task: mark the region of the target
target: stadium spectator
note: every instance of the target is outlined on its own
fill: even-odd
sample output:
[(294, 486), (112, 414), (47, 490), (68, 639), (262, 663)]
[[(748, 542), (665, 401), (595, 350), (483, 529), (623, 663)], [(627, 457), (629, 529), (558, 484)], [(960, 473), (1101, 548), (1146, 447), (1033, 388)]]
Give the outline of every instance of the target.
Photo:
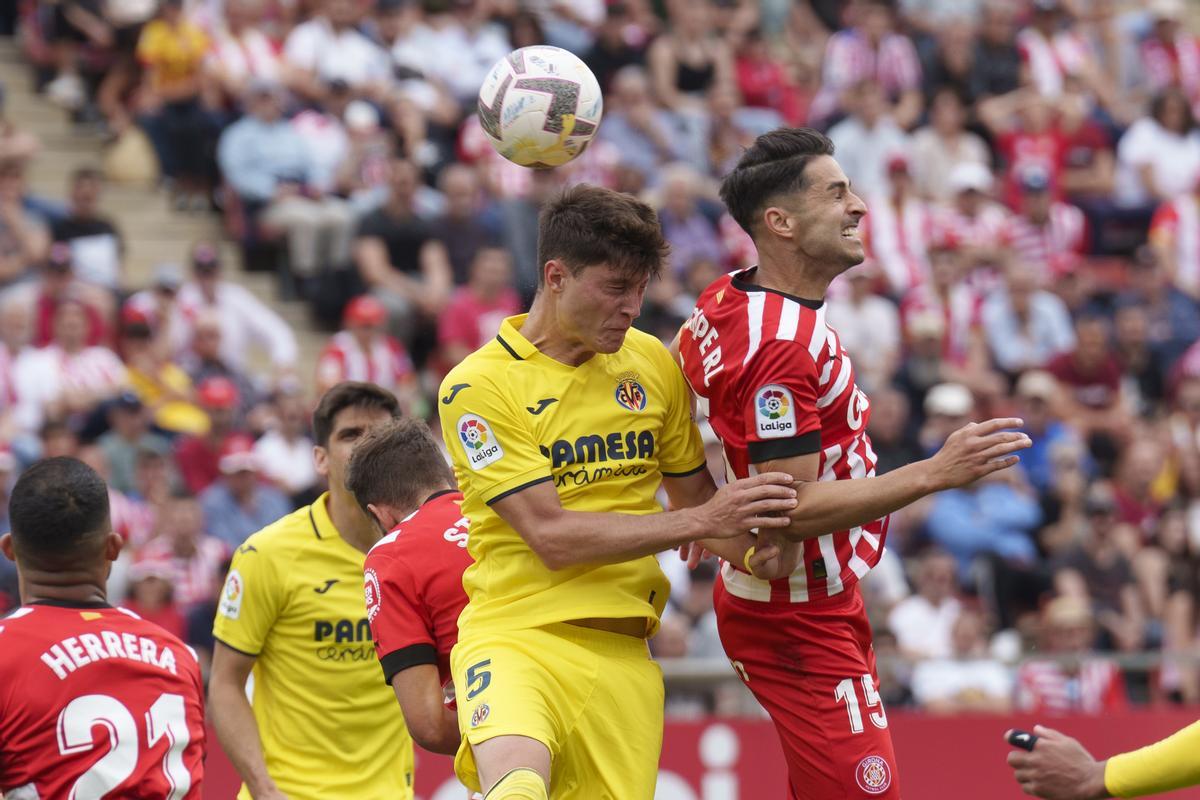
[(973, 59), (970, 83), (971, 88), (970, 95), (977, 101), (992, 96), (1004, 95), (1016, 89), (1020, 83), (1022, 63), (1021, 52), (1015, 44), (1016, 28), (1014, 22), (1016, 11), (1012, 5), (1004, 0), (984, 0), (979, 35)]
[(973, 162), (958, 163), (949, 173), (948, 183), (953, 195), (953, 203), (936, 209), (932, 225), (932, 238), (954, 242), (968, 275), (978, 282), (981, 277), (973, 273), (980, 267), (989, 268), (999, 263), (999, 254), (1006, 246), (1010, 215), (1004, 207), (992, 199), (991, 194), (995, 181), (989, 167)]
[(372, 383), (396, 395), (406, 408), (411, 403), (416, 375), (408, 353), (400, 342), (386, 332), (387, 310), (379, 300), (370, 295), (362, 295), (348, 303), (343, 314), (343, 329), (332, 337), (318, 358), (316, 382), (318, 390), (324, 393), (343, 381), (351, 381)]
[(253, 81), (280, 82), (283, 77), (282, 58), (263, 25), (266, 2), (262, 0), (226, 0), (223, 4), (224, 20), (212, 33), (212, 41), (205, 63), (205, 72), (220, 94), (220, 105), (227, 109), (237, 108)]
[(1039, 169), (1031, 168), (1016, 178), (1020, 192), (1017, 213), (1011, 218), (1008, 239), (1016, 257), (1026, 264), (1032, 265), (1042, 284), (1049, 285), (1076, 269), (1080, 259), (1086, 251), (1089, 241), (1086, 218), (1079, 208), (1055, 199), (1048, 176)]
[(679, 279), (695, 259), (719, 253), (721, 248), (715, 224), (701, 207), (701, 177), (693, 167), (678, 162), (661, 169), (661, 201), (658, 210), (659, 219), (665, 237), (671, 248), (667, 263), (673, 278)]
[(918, 38), (915, 43), (919, 43), (918, 50), (924, 50), (922, 70), (923, 76), (922, 86), (924, 97), (929, 98), (939, 87), (957, 92), (968, 101), (973, 101), (971, 81), (975, 48), (975, 26), (963, 18), (959, 17), (946, 22), (931, 41), (923, 42)]
[(107, 342), (108, 330), (107, 320), (111, 317), (113, 302), (111, 293), (78, 280), (75, 274), (71, 248), (62, 242), (51, 246), (44, 261), (40, 264), (36, 280), (28, 281), (13, 289), (9, 295), (32, 308), (34, 313), (33, 344), (40, 347), (49, 343), (53, 336), (53, 319), (59, 305), (70, 298), (84, 303), (87, 320), (87, 343), (93, 345)]
[(911, 289), (906, 293), (901, 304), (902, 318), (906, 334), (910, 339), (917, 336), (936, 335), (940, 344), (935, 353), (944, 364), (938, 365), (937, 370), (954, 369), (970, 372), (978, 371), (987, 358), (986, 343), (980, 325), (981, 296), (964, 279), (964, 261), (957, 242), (946, 234), (935, 232), (929, 243), (930, 280)]
[(124, 245), (121, 234), (111, 220), (100, 214), (99, 207), (104, 179), (102, 173), (94, 167), (82, 167), (72, 173), (70, 183), (70, 202), (65, 216), (52, 222), (50, 232), (54, 242), (65, 242), (71, 247), (72, 261), (77, 276), (82, 281), (115, 291), (121, 284)]
[(836, 32), (829, 38), (824, 57), (821, 88), (810, 109), (810, 122), (830, 121), (850, 109), (847, 93), (866, 82), (875, 83), (884, 90), (889, 115), (900, 128), (908, 129), (917, 121), (923, 109), (921, 90), (922, 71), (918, 55), (910, 39), (896, 30), (892, 7), (886, 0), (855, 0), (850, 9), (854, 23), (853, 27)]
[(772, 111), (774, 126), (781, 124), (796, 126), (804, 122), (812, 95), (806, 95), (789, 74), (787, 66), (783, 61), (772, 56), (767, 39), (761, 29), (755, 28), (746, 32), (735, 54), (735, 72), (738, 89), (745, 107)]
[(1200, 102), (1200, 41), (1195, 34), (1184, 29), (1183, 22), (1185, 3), (1180, 0), (1155, 0), (1148, 5), (1153, 26), (1140, 45), (1139, 55), (1146, 88), (1153, 93), (1172, 87), (1178, 87), (1191, 101), (1194, 109)]
[(1004, 372), (1014, 376), (1028, 369), (1042, 368), (1058, 355), (1073, 350), (1075, 341), (1070, 315), (1063, 301), (1051, 291), (1039, 288), (1043, 278), (1039, 273), (1037, 264), (1014, 255), (1007, 256), (1002, 287), (990, 293), (981, 308), (981, 319), (993, 361)]
[(387, 203), (361, 221), (354, 249), (354, 257), (360, 276), (367, 287), (388, 309), (390, 330), (403, 342), (410, 343), (418, 330), (439, 314), (446, 305), (453, 283), (453, 274), (445, 246), (434, 237), (430, 224), (417, 215), (414, 202), (420, 174), (412, 162), (396, 159), (389, 166), (390, 191)]
[(839, 339), (856, 366), (855, 375), (858, 385), (869, 393), (888, 385), (898, 366), (902, 343), (899, 315), (895, 304), (872, 291), (872, 285), (879, 282), (880, 275), (876, 262), (868, 262), (850, 271), (845, 278), (850, 290), (844, 297), (831, 297), (827, 304), (826, 318), (837, 331)]
[(950, 656), (923, 661), (915, 666), (912, 678), (913, 701), (925, 712), (935, 714), (987, 713), (991, 714), (1008, 713), (1012, 707), (1013, 679), (1008, 669), (988, 654), (985, 619), (977, 610), (965, 609), (957, 617), (951, 631), (951, 651)]
[(1200, 201), (1200, 172), (1196, 183), (1189, 191), (1177, 195), (1160, 204), (1151, 220), (1148, 235), (1149, 241), (1159, 262), (1163, 265), (1170, 283), (1196, 300), (1200, 300)]
[(204, 433), (209, 428), (206, 414), (193, 402), (193, 386), (188, 373), (170, 358), (169, 351), (154, 339), (153, 331), (144, 316), (134, 308), (122, 311), (122, 333), (118, 347), (128, 369), (128, 380), (133, 391), (149, 409), (156, 427), (169, 435), (184, 433)]
[(932, 202), (947, 203), (953, 199), (953, 191), (949, 183), (949, 175), (958, 164), (970, 162), (988, 166), (990, 157), (986, 144), (978, 135), (966, 129), (966, 114), (962, 98), (952, 88), (940, 88), (933, 96), (930, 105), (929, 124), (917, 130), (912, 136), (910, 154), (910, 165), (918, 193)]
[(616, 76), (629, 66), (641, 66), (645, 63), (646, 34), (634, 25), (629, 5), (619, 1), (606, 3), (605, 20), (598, 26), (592, 46), (582, 57), (595, 76), (606, 98), (612, 97), (614, 92), (620, 91), (615, 82)]
[(520, 298), (512, 287), (512, 266), (509, 254), (499, 247), (486, 247), (477, 252), (467, 285), (456, 290), (438, 322), (440, 360), (446, 370), (495, 336), (504, 318), (520, 313), (522, 307)]
[(195, 607), (215, 599), (214, 588), (223, 576), (221, 570), (231, 553), (231, 548), (223, 541), (205, 532), (205, 515), (200, 505), (191, 494), (179, 493), (168, 500), (158, 516), (156, 537), (141, 547), (139, 555), (142, 559), (163, 563), (168, 567), (174, 603), (185, 616)]
[[(1042, 614), (1039, 633), (1040, 649), (1049, 658), (1028, 660), (1021, 664), (1016, 675), (1016, 708), (1022, 712), (1037, 714), (1079, 712), (1097, 714), (1122, 709), (1127, 703), (1123, 678), (1118, 667), (1108, 659), (1088, 655), (1095, 634), (1092, 613), (1087, 602), (1073, 597), (1058, 597), (1047, 604)], [(1064, 662), (1055, 658), (1069, 655), (1076, 658)]]
[(1134, 440), (1121, 452), (1113, 474), (1112, 494), (1118, 522), (1133, 527), (1141, 543), (1150, 540), (1165, 511), (1165, 488), (1160, 479), (1164, 474), (1166, 463), (1166, 450), (1163, 444), (1149, 437)]
[(1161, 406), (1165, 398), (1167, 382), (1167, 371), (1171, 365), (1164, 353), (1164, 348), (1151, 341), (1148, 318), (1144, 308), (1131, 304), (1119, 304), (1115, 309), (1114, 330), (1114, 348), (1123, 376), (1122, 391), (1127, 393), (1132, 412), (1139, 418), (1152, 418), (1155, 409)]
[(1054, 101), (1064, 94), (1072, 83), (1082, 84), (1094, 92), (1100, 93), (1105, 87), (1102, 76), (1098, 71), (1090, 45), (1072, 18), (1071, 10), (1063, 0), (1034, 0), (1031, 23), (1017, 34), (1016, 43), (1021, 55), (1023, 82), (1047, 99)]
[(641, 66), (631, 65), (617, 71), (612, 78), (612, 89), (606, 96), (606, 108), (604, 122), (598, 134), (600, 140), (610, 143), (620, 150), (622, 163), (629, 168), (638, 170), (652, 182), (656, 182), (658, 169), (664, 163), (682, 161), (687, 155), (684, 139), (679, 134), (675, 119), (670, 112), (656, 104), (652, 94), (648, 74)]
[(930, 223), (930, 208), (916, 195), (907, 157), (902, 154), (894, 154), (887, 160), (887, 171), (890, 188), (890, 193), (869, 196), (867, 200), (870, 211), (861, 224), (865, 228), (864, 240), (870, 258), (876, 262), (885, 277), (889, 293), (895, 297), (901, 297), (912, 288), (929, 280), (929, 267), (927, 245)]
[(895, 636), (901, 655), (913, 660), (950, 658), (954, 653), (953, 629), (963, 610), (957, 595), (956, 561), (952, 556), (938, 549), (931, 549), (921, 556), (915, 568), (913, 578), (914, 593), (897, 603), (887, 617), (887, 627)]
[(904, 393), (890, 386), (885, 385), (872, 390), (872, 412), (868, 425), (868, 432), (877, 456), (876, 473), (881, 475), (906, 464), (919, 460), (923, 456), (911, 429), (909, 399)]
[(280, 392), (274, 402), (273, 426), (254, 443), (254, 452), (264, 477), (289, 496), (291, 503), (295, 506), (305, 505), (315, 499), (318, 477), (311, 458), (313, 442), (309, 434), (309, 406), (300, 394)]
[(387, 200), (387, 168), (394, 146), (389, 132), (383, 128), (380, 112), (367, 101), (355, 100), (347, 104), (344, 114), (344, 122), (348, 140), (348, 150), (335, 175), (337, 194), (346, 198), (358, 216), (362, 216), (376, 209)]
[(356, 96), (379, 99), (385, 94), (390, 68), (388, 55), (358, 29), (362, 16), (360, 5), (351, 0), (323, 0), (317, 4), (316, 13), (306, 21), (299, 24), (288, 34), (283, 50), (284, 78), (288, 88), (306, 101), (319, 104), (326, 99), (328, 86), (334, 81), (344, 81)]
[[(299, 127), (305, 118), (292, 121), (283, 116), (284, 100), (281, 86), (257, 80), (251, 83), (246, 100), (248, 113), (222, 133), (218, 147), (218, 158), (223, 176), (238, 196), (250, 221), (270, 231), (282, 231), (288, 243), (288, 265), (293, 275), (303, 281), (314, 279), (324, 270), (347, 264), (355, 220), (352, 205), (326, 192), (335, 179), (331, 167), (322, 172)], [(349, 0), (331, 0), (340, 4)]]
[(186, 620), (174, 600), (176, 571), (171, 564), (163, 560), (141, 556), (130, 565), (126, 576), (128, 581), (128, 594), (122, 601), (122, 607), (136, 614), (141, 618), (162, 628), (174, 636), (184, 640), (186, 633)]
[(209, 417), (209, 428), (205, 434), (180, 436), (175, 443), (175, 460), (180, 475), (186, 488), (193, 494), (200, 494), (222, 474), (219, 465), (221, 454), (229, 440), (238, 436), (235, 425), (239, 399), (237, 387), (227, 378), (215, 376), (204, 379), (197, 387), (197, 400)]
[(23, 192), (23, 167), (16, 161), (0, 162), (0, 288), (7, 288), (28, 277), (35, 266), (42, 262), (49, 250), (50, 240), (46, 226), (27, 206)]
[(839, 161), (856, 191), (867, 197), (890, 194), (890, 180), (888, 166), (894, 157), (906, 153), (910, 146), (907, 134), (889, 114), (883, 87), (873, 79), (866, 78), (851, 87), (844, 95), (843, 103), (848, 115), (829, 130), (829, 137), (834, 143)]
[[(180, 288), (177, 302), (180, 314), (192, 324), (180, 330), (183, 337), (192, 332), (191, 327), (203, 312), (211, 310), (219, 317), (221, 334), (221, 360), (232, 369), (239, 370), (246, 364), (255, 345), (264, 351), (278, 372), (287, 372), (294, 368), (297, 357), (297, 346), (294, 333), (275, 311), (257, 298), (244, 286), (221, 278), (222, 264), (218, 250), (211, 244), (203, 242), (194, 246), (191, 253), (192, 279)], [(185, 339), (176, 343), (177, 350), (184, 350), (189, 342)]]
[(261, 465), (253, 447), (253, 441), (246, 435), (232, 435), (226, 439), (221, 448), (218, 461), (220, 476), (199, 495), (199, 504), (203, 514), (203, 529), (208, 531), (231, 549), (237, 548), (253, 533), (289, 512), (292, 504), (282, 492), (261, 480)]
[(728, 45), (713, 29), (713, 8), (707, 4), (694, 4), (673, 0), (667, 4), (668, 28), (652, 42), (647, 52), (647, 61), (654, 93), (659, 103), (677, 115), (690, 129), (703, 128), (704, 96), (714, 87), (734, 84), (733, 58)]
[(1107, 439), (1123, 440), (1129, 436), (1130, 411), (1120, 392), (1121, 374), (1120, 367), (1110, 347), (1110, 330), (1107, 320), (1095, 314), (1080, 317), (1075, 322), (1075, 348), (1056, 356), (1044, 366), (1064, 388), (1064, 417), (1073, 421), (1085, 436), (1101, 435)]
[(440, 190), (445, 200), (445, 212), (431, 223), (432, 234), (444, 247), (451, 266), (454, 285), (459, 288), (468, 282), (472, 264), (481, 248), (493, 246), (499, 241), (499, 221), (493, 209), (485, 204), (478, 177), (474, 169), (460, 164), (451, 164), (442, 171), (438, 180)]
[(1056, 379), (1046, 371), (1037, 369), (1024, 372), (1016, 381), (1015, 396), (1017, 403), (1017, 414), (1025, 423), (1023, 429), (1034, 443), (1022, 455), (1022, 466), (1030, 482), (1038, 492), (1044, 494), (1051, 488), (1056, 478), (1055, 448), (1062, 441), (1072, 439), (1076, 434), (1070, 423), (1062, 418), (1056, 410), (1060, 390)]
[(171, 443), (160, 434), (151, 431), (146, 407), (135, 393), (126, 391), (115, 398), (109, 405), (107, 416), (109, 430), (98, 439), (97, 443), (103, 451), (109, 467), (108, 477), (109, 485), (128, 496), (137, 490), (137, 467), (141, 454), (148, 451), (165, 457), (171, 453)]
[(1188, 99), (1178, 89), (1168, 88), (1155, 96), (1149, 108), (1149, 114), (1135, 121), (1122, 135), (1117, 146), (1117, 166), (1114, 189), (1114, 199), (1119, 206), (1127, 208), (1148, 208), (1193, 190), (1200, 175), (1200, 133), (1197, 129)]
[(259, 393), (247, 373), (228, 365), (223, 358), (221, 315), (214, 309), (206, 309), (197, 314), (191, 326), (191, 337), (188, 348), (180, 357), (180, 363), (188, 373), (194, 386), (198, 388), (212, 377), (229, 381), (235, 388), (237, 393), (237, 419), (244, 419), (257, 404)]

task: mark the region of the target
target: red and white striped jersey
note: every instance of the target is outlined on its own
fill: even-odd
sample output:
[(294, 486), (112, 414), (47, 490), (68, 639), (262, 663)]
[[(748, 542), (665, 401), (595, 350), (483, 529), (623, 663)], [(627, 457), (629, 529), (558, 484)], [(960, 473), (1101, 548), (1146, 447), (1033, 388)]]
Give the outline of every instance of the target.
[(901, 303), (902, 326), (907, 334), (914, 316), (929, 314), (941, 318), (943, 325), (943, 357), (953, 365), (964, 366), (971, 352), (972, 341), (982, 324), (981, 316), (983, 296), (967, 284), (960, 282), (951, 287), (946, 296), (941, 296), (931, 282), (918, 286), (904, 296)]
[[(801, 299), (745, 282), (754, 269), (721, 277), (703, 292), (679, 340), (681, 366), (701, 408), (723, 444), (728, 473), (737, 478), (749, 477), (758, 463), (819, 452), (819, 480), (843, 480), (874, 476), (876, 457), (866, 432), (870, 403), (855, 383), (853, 367), (836, 334), (826, 323), (824, 303)], [(805, 602), (839, 594), (853, 586), (879, 561), (887, 528), (886, 517), (861, 528), (832, 532), (805, 542), (803, 563), (790, 577), (768, 582), (755, 578), (733, 565), (726, 564), (721, 572), (726, 589), (735, 596), (763, 602)]]
[(1194, 296), (1200, 295), (1200, 206), (1194, 193), (1178, 196), (1160, 205), (1152, 218), (1149, 233), (1150, 241), (1156, 245), (1173, 249), (1177, 268), (1172, 281), (1180, 289)]
[(1043, 225), (1037, 225), (1024, 216), (1014, 216), (1010, 222), (1008, 236), (1011, 246), (1024, 262), (1038, 266), (1045, 280), (1055, 279), (1072, 272), (1077, 257), (1083, 254), (1086, 242), (1087, 225), (1085, 216), (1080, 209), (1067, 203), (1055, 202), (1050, 209), (1049, 217)]
[(869, 213), (862, 219), (865, 230), (864, 240), (870, 257), (880, 265), (886, 277), (891, 292), (896, 295), (902, 295), (912, 288), (925, 283), (929, 276), (928, 243), (932, 220), (929, 207), (923, 202), (912, 198), (907, 199), (899, 209), (890, 197), (882, 195), (868, 200)]
[(1123, 678), (1117, 666), (1109, 660), (1095, 658), (1084, 660), (1077, 674), (1068, 674), (1061, 665), (1052, 661), (1032, 661), (1022, 664), (1017, 673), (1017, 706), (1020, 711), (1034, 713), (1081, 713), (1096, 714), (1125, 707), (1127, 701)]
[(1057, 97), (1063, 93), (1065, 79), (1069, 76), (1077, 75), (1085, 71), (1092, 62), (1092, 50), (1086, 39), (1073, 30), (1062, 30), (1049, 39), (1035, 28), (1029, 27), (1017, 34), (1016, 43), (1022, 62), (1029, 70), (1031, 82), (1040, 94), (1047, 97)]
[(988, 202), (974, 217), (965, 215), (953, 206), (942, 206), (933, 213), (931, 238), (950, 239), (957, 242), (958, 246), (968, 248), (994, 248), (1006, 244), (1011, 215), (1004, 207), (997, 203)]
[(373, 383), (394, 392), (413, 377), (414, 369), (408, 354), (398, 340), (391, 336), (383, 335), (376, 336), (370, 343), (369, 350), (364, 351), (351, 332), (343, 331), (333, 335), (319, 357), (317, 368), (317, 385), (328, 387), (343, 381), (356, 381)]
[(1200, 103), (1200, 38), (1181, 30), (1173, 41), (1167, 42), (1155, 36), (1148, 37), (1140, 46), (1140, 57), (1147, 88), (1155, 93), (1172, 86), (1181, 88), (1196, 103)]
[(172, 598), (177, 606), (185, 612), (198, 605), (215, 599), (216, 588), (224, 577), (223, 567), (231, 555), (228, 546), (221, 540), (203, 533), (196, 540), (194, 553), (187, 557), (177, 555), (168, 537), (164, 535), (154, 538), (143, 547), (138, 555), (138, 561), (164, 563), (172, 573)]

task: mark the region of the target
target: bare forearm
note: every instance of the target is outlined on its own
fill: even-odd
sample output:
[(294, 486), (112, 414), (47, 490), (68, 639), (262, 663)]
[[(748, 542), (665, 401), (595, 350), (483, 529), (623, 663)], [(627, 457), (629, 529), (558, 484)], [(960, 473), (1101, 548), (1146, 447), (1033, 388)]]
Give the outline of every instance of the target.
[(560, 569), (580, 564), (619, 563), (658, 553), (702, 538), (709, 532), (700, 515), (693, 508), (684, 510), (643, 515), (565, 511), (531, 538), (531, 546), (550, 569)]
[(926, 462), (916, 462), (881, 476), (851, 480), (825, 481), (797, 481), (796, 486), (798, 494), (796, 508), (790, 515), (793, 524), (782, 530), (783, 535), (795, 542), (870, 523), (898, 510), (937, 489), (929, 478)]
[(237, 687), (214, 681), (210, 690), (210, 711), (218, 740), (252, 795), (256, 796), (275, 787), (267, 771), (256, 721), (250, 704), (244, 692)]

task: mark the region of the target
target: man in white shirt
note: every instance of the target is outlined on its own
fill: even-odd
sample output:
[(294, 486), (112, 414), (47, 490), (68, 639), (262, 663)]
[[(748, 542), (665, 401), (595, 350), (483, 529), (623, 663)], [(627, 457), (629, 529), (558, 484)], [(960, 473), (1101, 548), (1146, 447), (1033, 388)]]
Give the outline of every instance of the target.
[(192, 325), (203, 310), (210, 309), (220, 317), (222, 331), (222, 360), (237, 370), (243, 369), (254, 346), (265, 350), (276, 369), (285, 372), (294, 369), (298, 352), (294, 332), (280, 316), (243, 286), (221, 279), (219, 254), (214, 246), (208, 243), (198, 243), (192, 253), (193, 279), (181, 287), (177, 300), (179, 311), (187, 324), (180, 326), (182, 340), (173, 343), (177, 352), (186, 351), (191, 337)]
[[(288, 88), (310, 100), (321, 101), (329, 83), (336, 80), (345, 81), (358, 96), (381, 98), (386, 91), (391, 72), (389, 55), (357, 29), (361, 16), (358, 3), (353, 0), (324, 0), (321, 13), (294, 28), (284, 45), (285, 78)], [(443, 54), (452, 62), (452, 54)]]
[(952, 629), (963, 607), (956, 597), (956, 563), (953, 557), (940, 550), (929, 550), (919, 562), (916, 579), (916, 593), (899, 602), (888, 616), (888, 626), (895, 636), (902, 655), (911, 659), (946, 658), (952, 654)]
[(829, 129), (829, 137), (835, 145), (838, 161), (851, 181), (854, 191), (861, 196), (890, 193), (887, 164), (894, 155), (907, 153), (910, 147), (908, 136), (887, 113), (888, 105), (882, 87), (872, 79), (860, 81), (847, 99), (851, 104), (851, 115)]

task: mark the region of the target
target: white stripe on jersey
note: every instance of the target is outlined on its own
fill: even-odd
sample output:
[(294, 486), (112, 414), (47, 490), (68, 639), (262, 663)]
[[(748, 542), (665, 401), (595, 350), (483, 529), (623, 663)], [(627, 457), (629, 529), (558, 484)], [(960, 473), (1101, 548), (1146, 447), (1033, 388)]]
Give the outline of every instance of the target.
[[(758, 579), (748, 574), (735, 569), (726, 561), (722, 566), (721, 573), (724, 586), (729, 593), (740, 598), (760, 602), (769, 602), (771, 598), (771, 586), (770, 582)], [(804, 599), (807, 600), (807, 592)]]
[(835, 467), (840, 460), (842, 455), (842, 449), (840, 444), (834, 444), (824, 450), (823, 455), (825, 465), (818, 480), (825, 481), (836, 480), (837, 476), (834, 473)]
[(798, 327), (800, 312), (800, 304), (795, 301), (785, 299), (782, 306), (776, 340), (794, 341)]
[(827, 575), (826, 580), (827, 592), (830, 596), (840, 593), (844, 588), (841, 576), (842, 566), (837, 555), (832, 533), (818, 537), (818, 542)]
[[(848, 537), (851, 551), (851, 557), (848, 563), (849, 566), (860, 579), (865, 576), (871, 567), (857, 554), (857, 546), (859, 542), (863, 537), (863, 532), (861, 526), (850, 529)], [(878, 549), (877, 542), (875, 549)]]
[(839, 398), (849, 383), (852, 370), (849, 355), (843, 352), (840, 361), (840, 367), (836, 381), (816, 402), (816, 408), (821, 409), (830, 405)]
[(789, 577), (790, 602), (807, 602), (809, 598), (807, 584), (807, 571), (805, 563), (801, 563), (799, 567)]
[(808, 346), (808, 350), (815, 363), (816, 363), (821, 350), (825, 345), (829, 332), (825, 319), (825, 314), (826, 308), (824, 304), (814, 311), (815, 319), (811, 337)]
[(766, 296), (765, 292), (754, 292), (749, 294), (747, 306), (748, 331), (749, 337), (747, 352), (743, 362), (743, 366), (748, 365), (758, 350), (761, 342), (764, 309)]

